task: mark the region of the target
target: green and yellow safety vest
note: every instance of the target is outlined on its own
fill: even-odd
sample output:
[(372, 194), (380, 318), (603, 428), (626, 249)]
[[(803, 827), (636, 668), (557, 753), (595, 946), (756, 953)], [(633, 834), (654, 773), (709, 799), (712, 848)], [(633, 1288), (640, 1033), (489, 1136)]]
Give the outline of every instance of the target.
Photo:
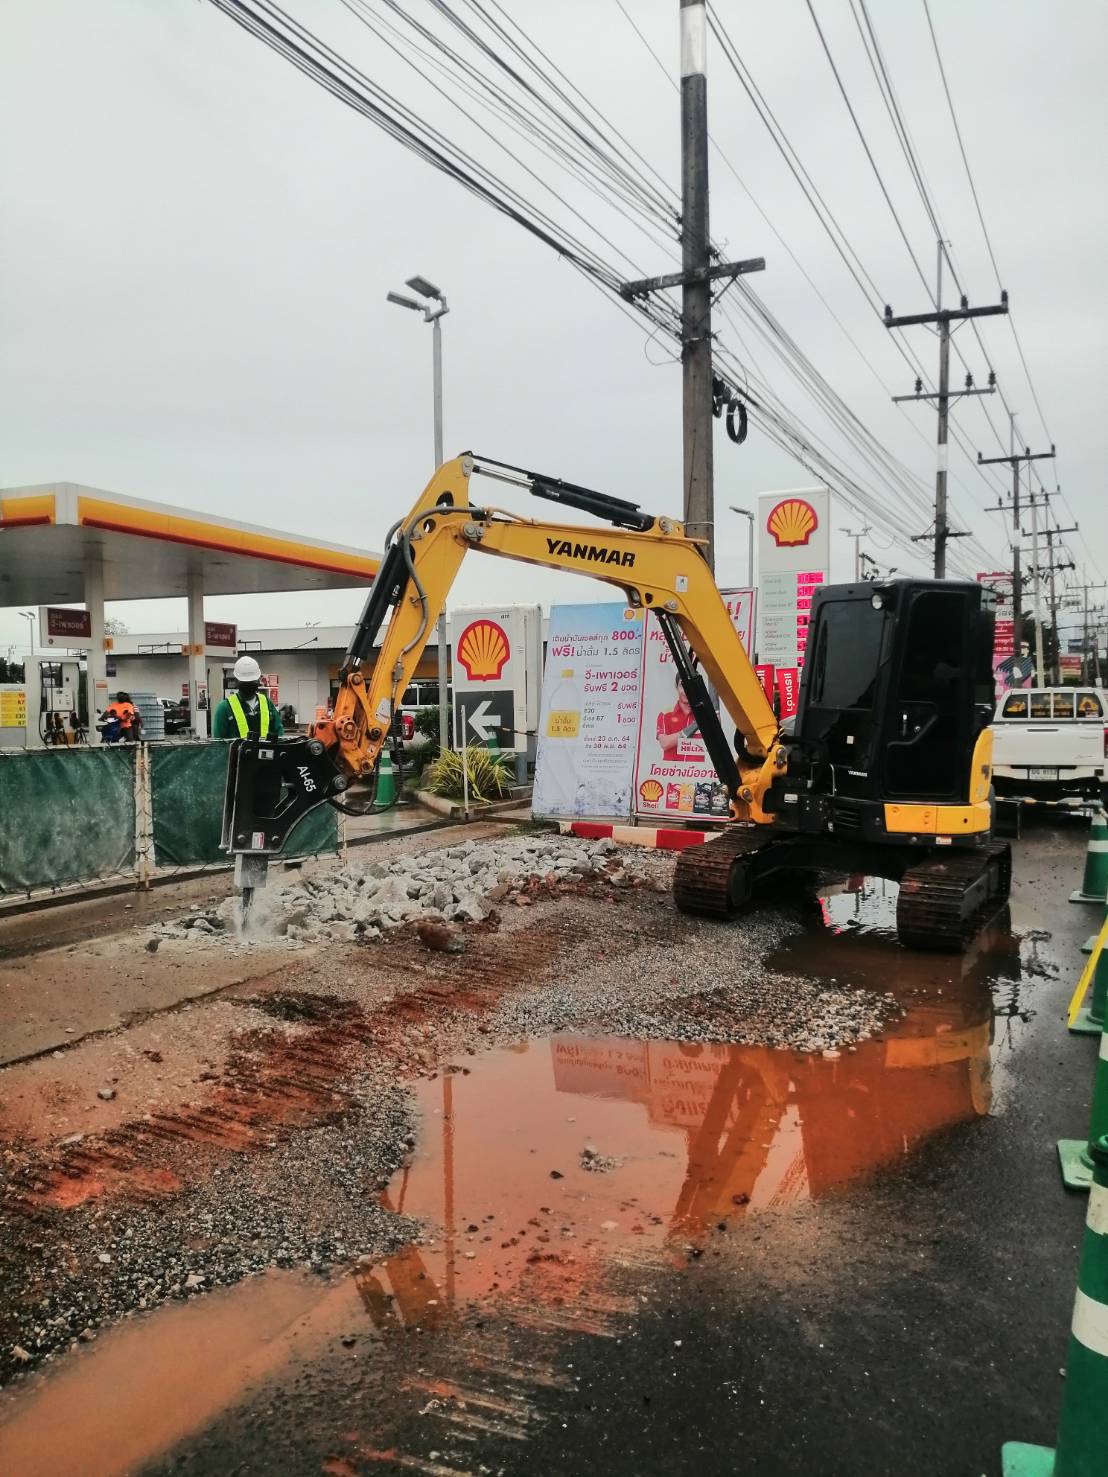
[[(249, 727), (247, 715), (236, 691), (229, 691), (226, 696), (233, 715), (241, 739), (249, 736)], [(270, 719), (269, 712), (269, 703), (264, 694), (259, 691), (258, 695), (259, 707), (259, 738), (264, 739), (268, 736)]]

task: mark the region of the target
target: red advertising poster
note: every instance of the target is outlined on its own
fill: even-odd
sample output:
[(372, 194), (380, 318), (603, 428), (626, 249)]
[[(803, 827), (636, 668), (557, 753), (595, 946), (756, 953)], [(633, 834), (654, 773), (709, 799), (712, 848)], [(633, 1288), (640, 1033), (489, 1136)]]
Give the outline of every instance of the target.
[(1010, 572), (978, 573), (977, 580), (995, 593), (996, 601), (993, 668), (996, 697), (1014, 687), (1028, 687), (1032, 685), (1034, 674), (1034, 661), (1028, 641), (1022, 641), (1020, 651), (1015, 651), (1014, 626), (1013, 580)]
[(782, 720), (795, 714), (798, 702), (799, 668), (778, 668), (776, 673), (780, 707), (779, 716)]
[(776, 667), (771, 664), (757, 664), (755, 669), (768, 701), (772, 707), (776, 683), (775, 678)]
[[(634, 788), (634, 808), (637, 814), (726, 819), (730, 809), (726, 787), (719, 779), (676, 673), (661, 627), (651, 611), (646, 612), (642, 667), (642, 696)], [(751, 649), (754, 610), (753, 591), (722, 591), (730, 616), (748, 653)]]

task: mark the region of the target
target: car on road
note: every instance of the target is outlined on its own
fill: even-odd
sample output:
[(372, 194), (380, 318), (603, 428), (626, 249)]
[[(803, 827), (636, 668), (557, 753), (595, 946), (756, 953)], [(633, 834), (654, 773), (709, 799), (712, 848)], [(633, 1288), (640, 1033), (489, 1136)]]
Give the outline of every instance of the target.
[(1038, 687), (1009, 690), (998, 701), (993, 721), (993, 782), (998, 795), (1021, 795), (1048, 800), (1078, 797), (1108, 800), (1106, 757), (1108, 753), (1108, 694), (1102, 688)]

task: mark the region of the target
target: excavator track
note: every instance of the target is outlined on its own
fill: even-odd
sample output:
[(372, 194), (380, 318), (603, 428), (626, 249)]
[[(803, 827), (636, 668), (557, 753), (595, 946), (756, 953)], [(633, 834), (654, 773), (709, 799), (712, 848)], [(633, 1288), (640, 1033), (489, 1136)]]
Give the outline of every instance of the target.
[(745, 855), (758, 851), (767, 841), (760, 828), (731, 824), (715, 839), (700, 846), (689, 848), (679, 853), (674, 875), (673, 894), (678, 909), (685, 913), (718, 918), (732, 918), (747, 900), (749, 889), (744, 885), (735, 887), (733, 877), (736, 861)]
[(1011, 876), (1011, 853), (1008, 843), (992, 842), (978, 850), (948, 852), (928, 857), (909, 868), (901, 878), (897, 907), (898, 940), (907, 948), (941, 951), (960, 951), (973, 933), (1008, 899)]

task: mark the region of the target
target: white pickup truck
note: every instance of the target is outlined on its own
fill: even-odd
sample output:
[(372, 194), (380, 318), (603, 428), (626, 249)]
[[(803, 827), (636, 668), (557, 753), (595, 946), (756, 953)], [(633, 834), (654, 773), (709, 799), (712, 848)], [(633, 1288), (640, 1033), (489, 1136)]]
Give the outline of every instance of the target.
[(1108, 798), (1106, 759), (1108, 741), (1108, 695), (1103, 689), (1061, 687), (1014, 689), (1002, 695), (993, 718), (993, 776), (996, 792), (1001, 795), (1024, 795), (1048, 800), (1084, 795), (1099, 800)]

